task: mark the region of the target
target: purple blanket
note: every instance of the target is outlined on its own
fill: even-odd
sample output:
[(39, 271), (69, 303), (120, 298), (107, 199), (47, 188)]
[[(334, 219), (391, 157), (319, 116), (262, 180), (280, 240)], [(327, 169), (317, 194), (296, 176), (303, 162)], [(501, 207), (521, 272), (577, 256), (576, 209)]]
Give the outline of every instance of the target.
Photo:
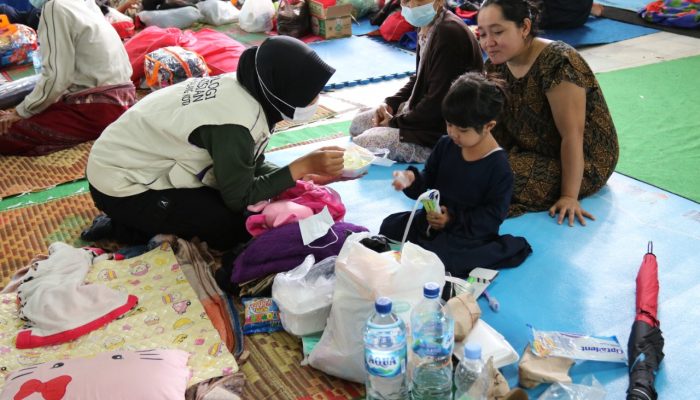
[[(319, 261), (331, 256), (338, 255), (349, 232), (355, 233), (368, 231), (366, 228), (343, 222), (339, 222), (333, 225), (331, 229), (338, 235), (338, 241), (324, 248), (311, 248), (303, 244), (298, 221), (275, 228), (264, 233), (255, 239), (234, 261), (232, 276), (232, 282), (237, 284), (264, 277), (273, 273), (286, 272), (300, 265), (309, 254), (314, 254), (315, 260)], [(335, 236), (331, 232), (311, 243), (311, 245), (321, 247), (335, 240)]]

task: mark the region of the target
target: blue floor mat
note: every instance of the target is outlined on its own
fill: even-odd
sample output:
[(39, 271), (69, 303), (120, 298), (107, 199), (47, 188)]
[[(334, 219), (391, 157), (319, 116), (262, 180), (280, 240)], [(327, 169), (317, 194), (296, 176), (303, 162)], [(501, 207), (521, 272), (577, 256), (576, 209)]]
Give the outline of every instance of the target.
[(540, 36), (553, 40), (559, 40), (569, 44), (573, 47), (577, 47), (600, 44), (613, 43), (658, 32), (658, 30), (637, 25), (616, 21), (611, 19), (590, 17), (586, 24), (578, 28), (570, 29), (554, 29), (544, 30)]
[(416, 63), (414, 54), (389, 46), (384, 45), (366, 37), (351, 36), (351, 37), (312, 43), (309, 45), (323, 60), (337, 70), (323, 90), (328, 90), (386, 80), (405, 77), (415, 72)]
[[(700, 276), (697, 272), (697, 250), (700, 246), (700, 205), (643, 183), (616, 173), (599, 193), (582, 201), (583, 206), (598, 218), (586, 227), (571, 228), (557, 225), (546, 213), (535, 213), (508, 220), (502, 225), (502, 232), (525, 236), (535, 251), (519, 268), (501, 271), (489, 291), (500, 300), (501, 310), (495, 314), (481, 298), (480, 303), (484, 319), (503, 335), (520, 354), (528, 341), (528, 322), (539, 329), (617, 335), (625, 350), (635, 311), (635, 278), (649, 239), (653, 241), (659, 264), (660, 293), (659, 300), (659, 317), (666, 343), (664, 350), (666, 356), (656, 380), (660, 399), (695, 399), (700, 390), (697, 328), (700, 317)], [(359, 180), (336, 183), (332, 186), (340, 193), (347, 208), (346, 221), (363, 225), (376, 233), (383, 218), (390, 213), (411, 209), (412, 201), (390, 187), (392, 169), (404, 169), (405, 165), (398, 164), (391, 168), (372, 166), (368, 175)], [(606, 387), (608, 399), (624, 399), (628, 381), (627, 369), (625, 365), (584, 362), (571, 368), (573, 382), (580, 382), (585, 375), (592, 374)], [(283, 165), (322, 145), (347, 143), (347, 137), (319, 144), (304, 146), (267, 154), (267, 160)], [(517, 364), (502, 369), (512, 388), (517, 384)], [(545, 389), (546, 385), (529, 392), (535, 399)]]
[(646, 6), (652, 0), (596, 0), (596, 2), (601, 4), (605, 6), (610, 6), (634, 11), (638, 11)]
[(358, 21), (353, 20), (352, 25), (352, 34), (358, 36), (365, 35), (369, 33), (379, 29), (379, 26), (375, 26), (370, 24), (369, 18), (363, 18)]

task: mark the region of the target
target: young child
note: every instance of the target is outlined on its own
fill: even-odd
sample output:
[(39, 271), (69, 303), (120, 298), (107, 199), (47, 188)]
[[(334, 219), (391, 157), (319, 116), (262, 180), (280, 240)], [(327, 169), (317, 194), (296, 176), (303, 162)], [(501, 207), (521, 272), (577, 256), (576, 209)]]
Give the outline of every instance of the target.
[[(453, 276), (464, 277), (475, 267), (493, 268), (514, 267), (522, 263), (532, 250), (525, 238), (499, 234), (499, 227), (506, 217), (513, 188), (513, 176), (506, 153), (501, 149), (491, 133), (505, 101), (505, 95), (499, 83), (479, 73), (465, 73), (453, 83), (442, 104), (442, 112), (446, 122), (448, 135), (439, 140), (429, 157), (422, 172), (411, 166), (406, 171), (395, 171), (393, 185), (396, 190), (403, 190), (408, 197), (416, 199), (429, 189), (437, 189), (440, 193), (440, 212), (427, 212), (421, 208), (416, 212), (407, 239), (437, 254)], [(380, 233), (394, 240), (402, 240), (411, 212), (403, 212), (389, 215), (381, 224)]]

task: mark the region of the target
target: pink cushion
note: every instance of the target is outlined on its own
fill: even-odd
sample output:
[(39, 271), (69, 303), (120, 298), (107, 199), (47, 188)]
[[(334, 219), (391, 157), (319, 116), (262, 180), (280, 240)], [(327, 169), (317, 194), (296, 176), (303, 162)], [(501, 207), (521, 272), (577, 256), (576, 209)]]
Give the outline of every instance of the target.
[(187, 364), (189, 353), (181, 350), (142, 350), (140, 351), (119, 351), (102, 353), (90, 358), (78, 358), (49, 362), (24, 368), (7, 375), (5, 385), (0, 395), (1, 399), (39, 400), (43, 399), (58, 400), (114, 400), (121, 399), (140, 400), (168, 400), (183, 399), (190, 373)]

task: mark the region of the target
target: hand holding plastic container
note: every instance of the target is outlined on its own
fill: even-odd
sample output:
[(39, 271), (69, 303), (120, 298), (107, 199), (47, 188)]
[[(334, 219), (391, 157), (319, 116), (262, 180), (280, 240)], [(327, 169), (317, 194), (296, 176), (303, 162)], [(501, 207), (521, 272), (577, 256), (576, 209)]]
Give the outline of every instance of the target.
[(406, 325), (392, 310), (392, 300), (386, 297), (379, 297), (375, 303), (375, 312), (368, 320), (364, 332), (365, 354), (365, 366), (368, 373), (366, 383), (366, 400), (404, 400), (409, 398), (406, 374), (407, 347), (406, 340)]
[(354, 144), (347, 147), (343, 155), (344, 163), (342, 177), (349, 178), (355, 178), (367, 173), (371, 164), (376, 157), (368, 150)]

